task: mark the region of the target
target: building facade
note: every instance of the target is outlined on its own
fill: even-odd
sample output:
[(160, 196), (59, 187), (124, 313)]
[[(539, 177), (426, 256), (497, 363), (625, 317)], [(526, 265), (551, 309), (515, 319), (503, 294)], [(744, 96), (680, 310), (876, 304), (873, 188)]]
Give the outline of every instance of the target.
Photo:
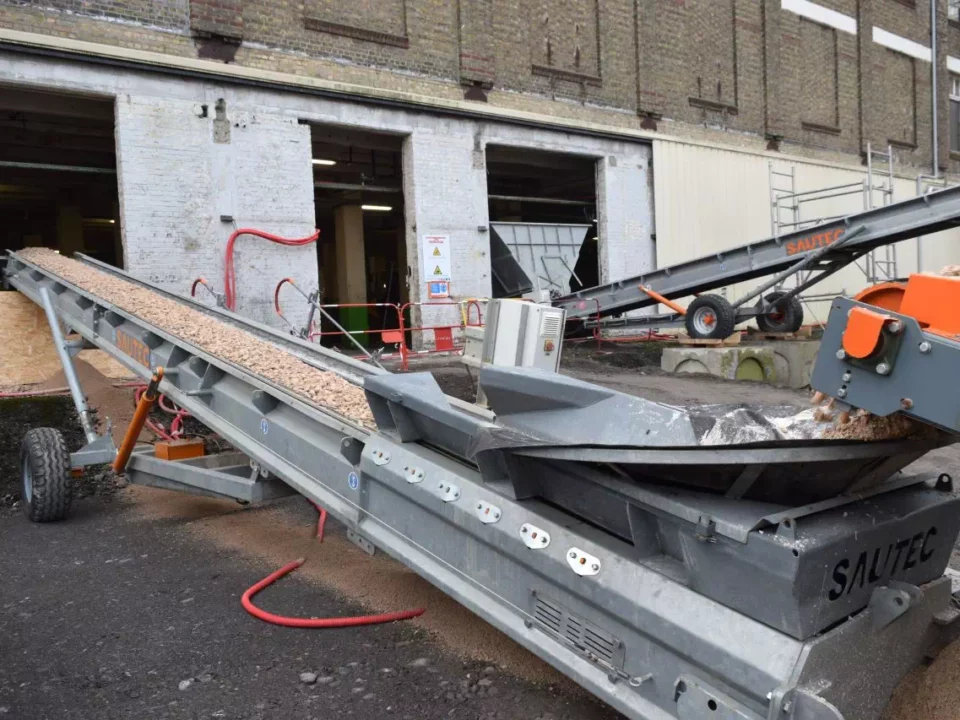
[[(574, 276), (581, 285), (613, 280), (766, 236), (795, 222), (858, 211), (866, 203), (896, 201), (960, 174), (960, 24), (951, 0), (355, 0), (0, 0), (0, 146), (0, 206), (14, 216), (3, 247), (49, 243), (68, 250), (97, 250), (108, 260), (182, 293), (201, 275), (219, 286), (226, 238), (237, 228), (254, 227), (296, 238), (321, 228), (321, 248), (292, 248), (246, 239), (238, 245), (239, 310), (273, 323), (273, 286), (290, 276), (304, 289), (320, 287), (329, 303), (426, 302), (434, 269), (456, 297), (489, 297), (498, 284), (490, 263), (496, 223), (575, 226), (586, 240)], [(900, 248), (900, 274), (960, 260), (949, 233)], [(792, 210), (793, 193), (864, 182), (866, 161), (879, 179), (872, 189)], [(854, 291), (867, 280), (854, 270), (839, 274), (831, 288)], [(443, 264), (424, 256), (427, 236), (445, 238)], [(306, 308), (292, 305), (288, 318), (299, 323)], [(556, 290), (556, 277), (533, 278)]]

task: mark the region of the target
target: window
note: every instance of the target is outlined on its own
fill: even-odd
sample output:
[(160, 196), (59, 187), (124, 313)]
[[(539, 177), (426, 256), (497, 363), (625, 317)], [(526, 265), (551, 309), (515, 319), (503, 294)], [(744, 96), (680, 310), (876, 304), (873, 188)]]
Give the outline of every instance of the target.
[(960, 0), (948, 0), (948, 20), (956, 22), (960, 22)]
[(950, 75), (951, 87), (949, 99), (950, 107), (950, 150), (953, 152), (960, 152), (960, 76), (956, 75)]

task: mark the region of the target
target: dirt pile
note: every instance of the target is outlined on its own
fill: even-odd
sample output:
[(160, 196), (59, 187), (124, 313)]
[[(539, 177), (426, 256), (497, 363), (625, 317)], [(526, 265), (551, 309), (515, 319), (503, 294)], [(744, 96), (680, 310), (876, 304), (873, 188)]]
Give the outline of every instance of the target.
[(220, 322), (189, 307), (139, 286), (60, 255), (46, 248), (29, 248), (19, 253), (26, 259), (55, 273), (67, 281), (109, 302), (119, 308), (137, 316), (194, 345), (282, 386), (322, 407), (329, 409), (368, 427), (376, 427), (362, 389), (333, 373), (320, 370), (238, 328)]
[(960, 720), (960, 642), (955, 642), (944, 650), (929, 667), (915, 669), (905, 678), (895, 692), (882, 720)]

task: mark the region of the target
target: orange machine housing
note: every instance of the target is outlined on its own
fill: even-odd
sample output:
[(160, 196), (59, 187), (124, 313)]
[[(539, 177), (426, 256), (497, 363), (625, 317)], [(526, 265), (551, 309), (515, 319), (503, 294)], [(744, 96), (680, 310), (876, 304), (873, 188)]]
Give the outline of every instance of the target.
[(155, 457), (165, 460), (180, 460), (204, 456), (204, 444), (202, 439), (198, 438), (192, 438), (190, 439), (182, 439), (170, 441), (163, 441), (155, 443)]
[(867, 358), (879, 345), (884, 325), (896, 319), (882, 311), (887, 310), (915, 318), (925, 332), (945, 337), (955, 338), (960, 337), (960, 315), (955, 311), (960, 304), (960, 277), (925, 274), (912, 274), (906, 283), (882, 283), (866, 289), (857, 295), (854, 300), (877, 307), (876, 311), (858, 307), (851, 311), (843, 336), (843, 348), (850, 355), (857, 358)]

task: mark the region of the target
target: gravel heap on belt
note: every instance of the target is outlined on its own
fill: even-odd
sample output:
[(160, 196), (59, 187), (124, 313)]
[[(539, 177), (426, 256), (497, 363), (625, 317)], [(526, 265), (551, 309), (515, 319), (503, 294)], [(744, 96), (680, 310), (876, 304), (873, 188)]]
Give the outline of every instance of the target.
[(240, 329), (214, 319), (183, 304), (44, 248), (30, 248), (19, 252), (23, 258), (55, 273), (67, 281), (148, 322), (218, 357), (240, 366), (291, 391), (321, 407), (329, 409), (370, 428), (375, 428), (375, 423), (362, 389), (333, 373), (316, 369), (288, 353)]
[(875, 441), (901, 439), (925, 431), (926, 427), (899, 413), (895, 413), (889, 416), (883, 417), (870, 414), (856, 415), (844, 424), (837, 424), (825, 430), (823, 435), (824, 439)]

